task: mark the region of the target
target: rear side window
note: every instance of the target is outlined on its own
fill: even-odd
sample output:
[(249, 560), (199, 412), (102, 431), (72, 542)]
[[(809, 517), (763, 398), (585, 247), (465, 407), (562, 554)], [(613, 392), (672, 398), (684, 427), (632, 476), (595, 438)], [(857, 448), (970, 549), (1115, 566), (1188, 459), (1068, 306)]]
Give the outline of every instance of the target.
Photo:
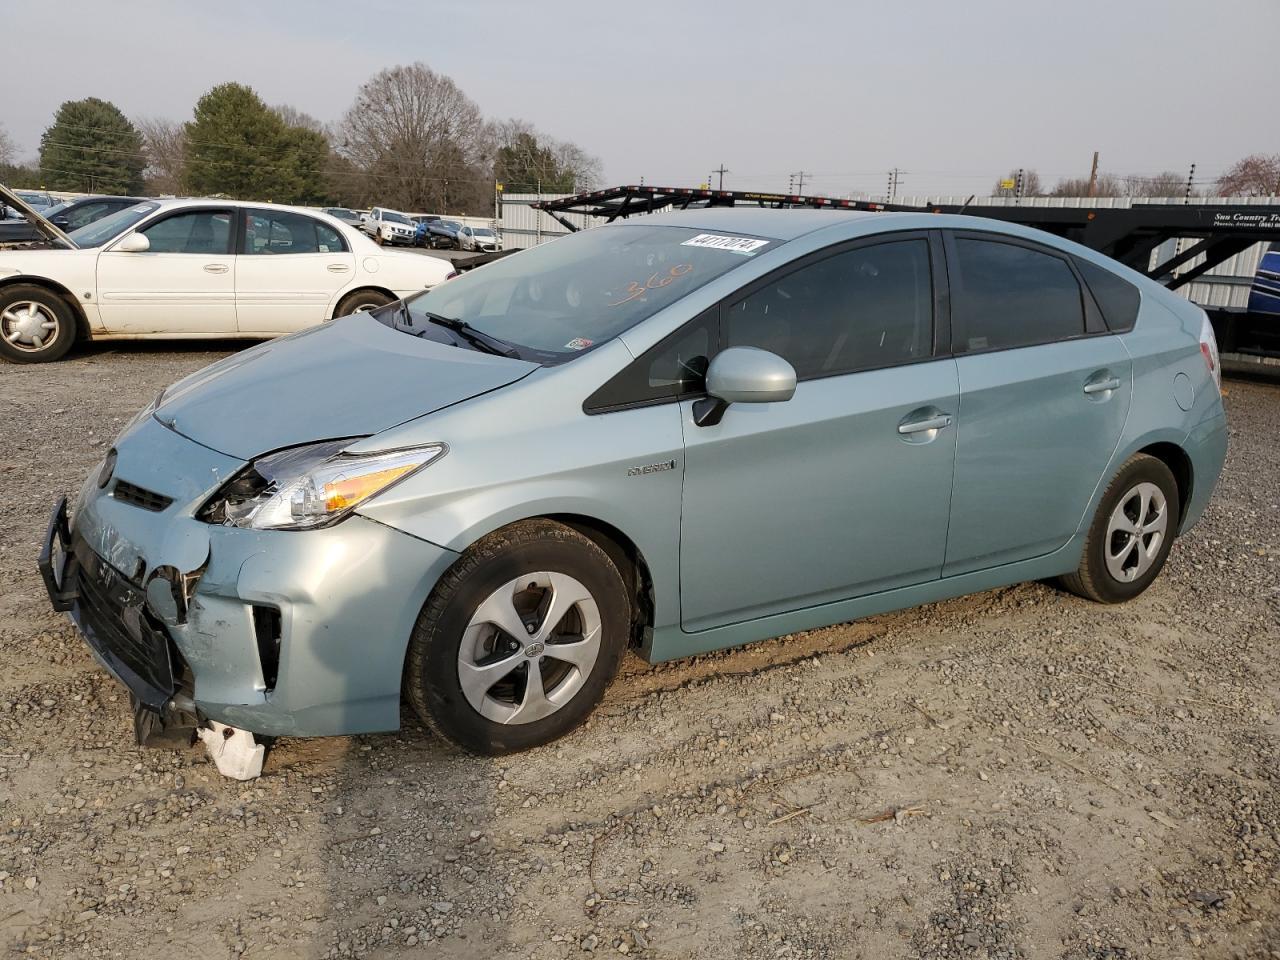
[(704, 392), (706, 371), (717, 340), (716, 318), (718, 310), (714, 308), (689, 323), (643, 354), (593, 394), (583, 405), (586, 413), (601, 413), (624, 408), (670, 401)]
[(1114, 332), (1126, 332), (1132, 330), (1135, 325), (1141, 302), (1141, 294), (1137, 287), (1105, 268), (1086, 260), (1077, 258), (1075, 262), (1089, 289), (1100, 308), (1108, 328)]
[(922, 238), (860, 246), (805, 265), (762, 286), (728, 308), (724, 316), (727, 346), (755, 346), (778, 354), (790, 362), (801, 380), (903, 364), (932, 355), (933, 300), (928, 241)]
[(245, 210), (244, 253), (254, 255), (336, 253), (346, 250), (345, 243), (337, 232), (326, 224), (306, 216), (286, 211)]
[(1006, 349), (1046, 343), (1082, 336), (1086, 331), (1081, 288), (1069, 264), (1062, 258), (1022, 246), (961, 236), (954, 239), (953, 254), (948, 263), (951, 286), (954, 350), (958, 353)]

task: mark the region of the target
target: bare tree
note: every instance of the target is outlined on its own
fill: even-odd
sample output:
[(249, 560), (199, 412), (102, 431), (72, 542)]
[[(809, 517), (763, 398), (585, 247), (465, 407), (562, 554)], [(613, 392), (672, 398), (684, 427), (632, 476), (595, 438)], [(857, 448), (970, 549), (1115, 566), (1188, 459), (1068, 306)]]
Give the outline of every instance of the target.
[(1270, 196), (1280, 194), (1280, 154), (1253, 154), (1239, 161), (1228, 170), (1218, 181), (1218, 190), (1221, 196)]
[(1187, 176), (1173, 171), (1166, 171), (1150, 176), (1137, 176), (1124, 178), (1124, 187), (1127, 194), (1137, 197), (1182, 197), (1187, 194)]
[(339, 127), (338, 150), (364, 172), (380, 203), (408, 210), (453, 211), (478, 208), (492, 197), (486, 129), (479, 107), (449, 78), (435, 72), (422, 63), (385, 69), (363, 84)]
[(300, 128), (324, 135), (329, 139), (329, 132), (323, 123), (313, 116), (291, 105), (283, 104), (271, 108), (287, 126)]
[(163, 118), (144, 118), (135, 123), (142, 136), (147, 163), (144, 173), (146, 187), (149, 193), (155, 195), (178, 194), (181, 189), (183, 168), (186, 152), (186, 138), (183, 124)]
[[(1035, 197), (1044, 195), (1044, 186), (1038, 173), (1033, 169), (1025, 169), (1021, 170), (1021, 190), (1018, 189), (1019, 169), (1011, 170), (1006, 176), (997, 181), (992, 190), (992, 196), (1010, 196)], [(1012, 188), (1002, 186), (1005, 181), (1014, 183)]]
[[(1086, 197), (1090, 196), (1088, 176), (1079, 178), (1068, 178), (1060, 180), (1048, 195), (1057, 197)], [(1101, 197), (1114, 197), (1125, 196), (1126, 192), (1120, 179), (1114, 175), (1106, 173), (1099, 173), (1092, 196)]]
[(17, 151), (15, 143), (4, 128), (0, 125), (0, 164), (7, 165), (14, 163)]

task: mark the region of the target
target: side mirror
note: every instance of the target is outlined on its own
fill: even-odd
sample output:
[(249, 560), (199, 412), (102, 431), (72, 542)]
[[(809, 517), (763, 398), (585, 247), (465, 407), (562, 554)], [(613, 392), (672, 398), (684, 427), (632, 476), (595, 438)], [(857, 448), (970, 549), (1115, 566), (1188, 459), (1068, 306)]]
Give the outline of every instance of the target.
[(754, 347), (732, 347), (721, 352), (711, 361), (706, 376), (707, 398), (697, 401), (692, 409), (697, 426), (708, 426), (718, 424), (729, 404), (783, 402), (792, 399), (797, 385), (796, 373), (791, 364), (776, 354)]
[(143, 234), (134, 232), (123, 238), (114, 248), (117, 251), (127, 253), (141, 253), (150, 250), (150, 244), (148, 238)]
[(55, 226), (61, 229), (67, 229), (69, 226), (69, 218), (61, 214), (50, 219), (50, 222)]

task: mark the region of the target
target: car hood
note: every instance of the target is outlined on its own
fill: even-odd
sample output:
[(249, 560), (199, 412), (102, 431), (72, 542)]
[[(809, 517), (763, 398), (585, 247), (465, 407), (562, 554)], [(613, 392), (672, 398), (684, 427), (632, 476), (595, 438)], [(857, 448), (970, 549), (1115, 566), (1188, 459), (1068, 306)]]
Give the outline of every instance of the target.
[(424, 339), (390, 328), (369, 315), (355, 315), (257, 346), (215, 363), (167, 388), (153, 415), (170, 429), (216, 451), (247, 461), (270, 451), (319, 440), (372, 435), (434, 411), (513, 383), (539, 368), (536, 363), (485, 354)]

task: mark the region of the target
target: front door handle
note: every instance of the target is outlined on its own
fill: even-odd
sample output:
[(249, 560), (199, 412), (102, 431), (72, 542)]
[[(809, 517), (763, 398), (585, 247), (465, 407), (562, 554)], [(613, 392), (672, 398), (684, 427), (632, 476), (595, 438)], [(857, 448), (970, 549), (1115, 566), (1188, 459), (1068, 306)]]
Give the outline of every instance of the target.
[(898, 425), (898, 433), (902, 435), (909, 435), (929, 431), (938, 430), (950, 426), (952, 422), (952, 416), (944, 414), (940, 414), (924, 419), (903, 422)]
[(1117, 389), (1121, 386), (1121, 382), (1118, 378), (1112, 377), (1107, 379), (1088, 381), (1083, 388), (1083, 392), (1087, 395), (1102, 393), (1112, 391)]
[(343, 273), (347, 272), (351, 269), (348, 265), (340, 263), (335, 263), (327, 265), (327, 270), (332, 273)]
[(204, 265), (204, 271), (211, 274), (224, 274), (228, 272), (229, 268), (226, 264), (213, 263)]

